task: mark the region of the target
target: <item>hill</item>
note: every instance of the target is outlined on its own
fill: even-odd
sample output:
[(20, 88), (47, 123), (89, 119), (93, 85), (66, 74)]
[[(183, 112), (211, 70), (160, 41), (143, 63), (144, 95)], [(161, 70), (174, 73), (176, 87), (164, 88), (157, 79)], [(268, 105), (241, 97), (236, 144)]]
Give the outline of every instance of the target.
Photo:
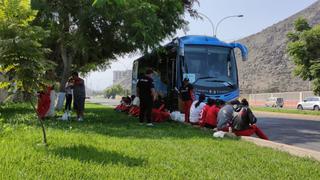
[(238, 61), (239, 80), (242, 93), (280, 92), (299, 91), (310, 90), (310, 82), (301, 80), (299, 77), (294, 77), (293, 73), (294, 65), (293, 63), (286, 54), (286, 50), (287, 40), (286, 35), (288, 32), (293, 30), (293, 23), (298, 17), (302, 17), (308, 20), (308, 21), (312, 26), (320, 23), (320, 0), (309, 6), (309, 7), (286, 19), (265, 29), (260, 32), (240, 40), (239, 41), (247, 46), (249, 50), (249, 59), (245, 62)]

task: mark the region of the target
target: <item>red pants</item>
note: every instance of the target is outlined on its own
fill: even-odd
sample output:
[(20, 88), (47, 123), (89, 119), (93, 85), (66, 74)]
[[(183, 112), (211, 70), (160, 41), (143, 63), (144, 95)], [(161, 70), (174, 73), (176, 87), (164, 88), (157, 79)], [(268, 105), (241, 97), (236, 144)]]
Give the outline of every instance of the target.
[(262, 130), (255, 125), (250, 125), (252, 126), (248, 129), (239, 131), (234, 131), (234, 133), (238, 136), (250, 136), (254, 134), (254, 133), (259, 137), (262, 139), (269, 140), (267, 136), (262, 132)]
[(152, 118), (154, 122), (163, 122), (168, 119), (169, 119), (170, 115), (168, 112), (162, 111), (158, 109), (152, 109)]
[(183, 101), (183, 104), (185, 116), (185, 122), (187, 123), (191, 122), (189, 121), (190, 113), (190, 108), (192, 104), (192, 100), (187, 100), (189, 101)]

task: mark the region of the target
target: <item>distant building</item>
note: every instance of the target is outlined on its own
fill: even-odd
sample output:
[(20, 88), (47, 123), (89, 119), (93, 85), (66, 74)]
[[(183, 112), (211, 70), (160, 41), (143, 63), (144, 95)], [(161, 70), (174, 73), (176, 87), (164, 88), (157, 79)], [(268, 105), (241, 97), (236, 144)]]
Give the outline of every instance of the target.
[(124, 79), (128, 79), (131, 78), (132, 72), (131, 70), (127, 70), (123, 71), (113, 71), (113, 84), (117, 84), (124, 80)]
[(120, 84), (124, 89), (131, 90), (131, 84), (132, 74), (132, 70), (127, 70), (123, 71), (113, 71), (113, 85), (118, 84)]

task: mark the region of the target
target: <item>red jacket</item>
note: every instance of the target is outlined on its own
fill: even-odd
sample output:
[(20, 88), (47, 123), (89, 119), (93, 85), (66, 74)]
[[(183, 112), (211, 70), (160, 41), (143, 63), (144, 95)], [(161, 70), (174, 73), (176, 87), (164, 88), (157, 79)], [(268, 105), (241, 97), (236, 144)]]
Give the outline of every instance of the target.
[(209, 105), (205, 105), (200, 114), (199, 123), (200, 126), (204, 126), (206, 122), (206, 119), (207, 113), (210, 107)]
[(205, 123), (210, 125), (215, 126), (217, 125), (217, 116), (220, 109), (220, 108), (214, 105), (210, 107), (207, 112), (206, 116)]

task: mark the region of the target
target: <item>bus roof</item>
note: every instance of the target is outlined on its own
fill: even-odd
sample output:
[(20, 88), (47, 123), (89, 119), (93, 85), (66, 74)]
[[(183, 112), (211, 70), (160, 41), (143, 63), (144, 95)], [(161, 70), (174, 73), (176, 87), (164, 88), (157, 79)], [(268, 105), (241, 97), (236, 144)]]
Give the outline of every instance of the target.
[(193, 35), (187, 35), (189, 36), (184, 36), (179, 38), (180, 43), (180, 47), (185, 47), (183, 46), (187, 44), (200, 45), (209, 45), (220, 46), (233, 48), (234, 46), (230, 44), (219, 40), (218, 38), (214, 37), (207, 36)]

